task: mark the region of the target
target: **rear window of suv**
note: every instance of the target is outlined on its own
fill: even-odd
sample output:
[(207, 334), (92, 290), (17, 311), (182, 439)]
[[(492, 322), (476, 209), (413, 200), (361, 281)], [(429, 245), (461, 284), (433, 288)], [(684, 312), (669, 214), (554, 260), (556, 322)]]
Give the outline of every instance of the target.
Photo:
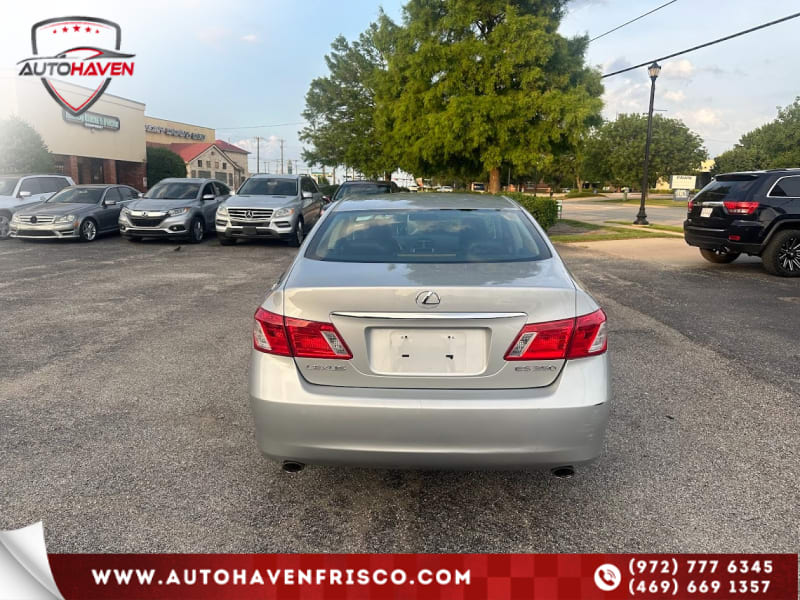
[(734, 174), (732, 175), (721, 175), (704, 187), (694, 198), (695, 202), (743, 201), (759, 183), (759, 177), (756, 175), (742, 174)]
[(320, 224), (320, 230), (313, 236), (305, 256), (315, 260), (341, 262), (381, 263), (481, 263), (535, 261), (550, 258), (551, 254), (541, 236), (524, 214), (517, 210), (468, 209), (431, 209), (427, 210), (343, 211), (333, 213)]

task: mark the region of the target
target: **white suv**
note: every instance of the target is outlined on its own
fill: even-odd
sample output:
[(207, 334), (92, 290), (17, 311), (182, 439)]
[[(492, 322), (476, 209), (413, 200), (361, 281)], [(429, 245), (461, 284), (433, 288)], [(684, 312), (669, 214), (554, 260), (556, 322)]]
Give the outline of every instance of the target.
[(54, 193), (66, 187), (74, 185), (74, 181), (70, 177), (62, 175), (17, 175), (13, 176), (0, 176), (0, 239), (9, 238), (11, 217), (14, 212), (22, 207), (45, 201)]

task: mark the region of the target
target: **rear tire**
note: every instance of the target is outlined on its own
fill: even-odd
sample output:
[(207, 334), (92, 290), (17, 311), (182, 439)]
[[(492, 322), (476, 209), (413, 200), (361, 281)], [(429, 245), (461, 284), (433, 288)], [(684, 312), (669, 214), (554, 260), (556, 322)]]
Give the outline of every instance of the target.
[(205, 232), (204, 227), (203, 221), (199, 217), (195, 217), (190, 224), (189, 235), (189, 239), (190, 243), (197, 244), (203, 241)]
[(218, 237), (219, 241), (222, 246), (230, 246), (235, 245), (237, 240), (235, 238), (231, 238), (224, 235), (218, 235)]
[(786, 277), (800, 277), (800, 230), (787, 229), (778, 232), (772, 238), (762, 254), (762, 260), (765, 270), (771, 274)]
[(741, 253), (717, 250), (700, 249), (700, 252), (704, 259), (712, 263), (719, 264), (725, 264), (733, 262), (739, 257)]

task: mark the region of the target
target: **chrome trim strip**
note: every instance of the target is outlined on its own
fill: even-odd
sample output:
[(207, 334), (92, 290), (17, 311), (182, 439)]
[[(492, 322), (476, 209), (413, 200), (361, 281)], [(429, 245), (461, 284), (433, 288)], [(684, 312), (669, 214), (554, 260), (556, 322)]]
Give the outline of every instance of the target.
[(792, 199), (799, 198), (796, 196), (772, 196), (771, 193), (777, 184), (784, 179), (789, 178), (796, 178), (800, 177), (800, 176), (796, 175), (791, 175), (787, 176), (783, 176), (778, 178), (772, 185), (768, 191), (766, 195), (768, 198), (785, 199)]
[(467, 313), (433, 313), (429, 312), (421, 313), (399, 312), (334, 312), (330, 314), (336, 316), (354, 318), (377, 319), (399, 319), (412, 320), (435, 319), (467, 320), (484, 319), (497, 319), (527, 317), (527, 313), (479, 313), (475, 312)]

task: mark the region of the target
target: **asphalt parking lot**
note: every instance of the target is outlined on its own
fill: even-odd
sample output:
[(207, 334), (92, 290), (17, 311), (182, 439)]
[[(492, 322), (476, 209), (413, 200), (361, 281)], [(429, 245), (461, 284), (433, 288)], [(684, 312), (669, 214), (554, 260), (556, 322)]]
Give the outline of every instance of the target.
[(796, 514), (800, 483), (798, 399), (800, 395), (800, 281), (768, 277), (756, 263), (673, 267), (605, 255), (578, 246), (561, 249), (572, 271), (605, 307), (610, 319), (614, 401), (605, 454), (596, 464), (580, 468), (575, 478), (562, 481), (542, 472), (427, 472), (310, 467), (298, 475), (285, 474), (258, 454), (247, 403), (246, 376), (252, 315), (267, 289), (289, 263), (295, 251), (280, 243), (255, 243), (222, 248), (214, 238), (195, 246), (156, 241), (133, 244), (112, 236), (91, 244), (5, 241), (0, 248), (0, 529), (17, 528), (43, 520), (49, 552), (600, 552), (605, 551), (796, 552), (800, 529)]

